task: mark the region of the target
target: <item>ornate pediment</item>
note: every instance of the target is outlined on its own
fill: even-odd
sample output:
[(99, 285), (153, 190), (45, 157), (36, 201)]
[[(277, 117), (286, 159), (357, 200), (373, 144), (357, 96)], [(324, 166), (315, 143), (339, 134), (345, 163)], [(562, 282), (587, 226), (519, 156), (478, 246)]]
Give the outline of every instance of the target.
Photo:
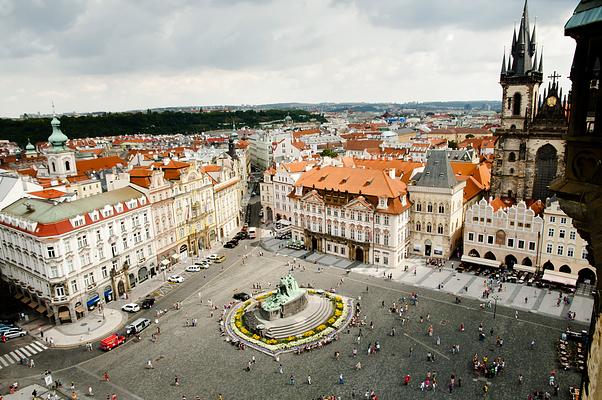
[(375, 209), (374, 208), (363, 196), (359, 196), (354, 199), (342, 207), (348, 210), (362, 211), (367, 212), (371, 212)]
[(312, 190), (304, 195), (301, 199), (301, 201), (309, 203), (319, 204), (321, 205), (325, 204), (323, 199), (316, 190)]

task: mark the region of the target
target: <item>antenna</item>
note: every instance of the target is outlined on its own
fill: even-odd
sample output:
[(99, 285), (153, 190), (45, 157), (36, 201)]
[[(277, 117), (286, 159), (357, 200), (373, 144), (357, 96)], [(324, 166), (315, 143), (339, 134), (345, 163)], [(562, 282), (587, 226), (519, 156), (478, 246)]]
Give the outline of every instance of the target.
[(51, 103), (52, 105), (52, 110), (53, 116), (56, 116), (55, 107), (55, 105), (53, 99)]

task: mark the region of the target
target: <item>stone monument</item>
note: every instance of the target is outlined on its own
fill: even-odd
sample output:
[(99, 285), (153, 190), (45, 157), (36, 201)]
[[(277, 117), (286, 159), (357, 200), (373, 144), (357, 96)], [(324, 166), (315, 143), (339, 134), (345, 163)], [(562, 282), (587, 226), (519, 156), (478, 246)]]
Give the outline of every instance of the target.
[(280, 318), (284, 318), (298, 313), (306, 307), (307, 303), (307, 295), (306, 290), (299, 287), (294, 277), (290, 274), (281, 278), (276, 292), (264, 300), (261, 304), (260, 313), (263, 318), (270, 321)]

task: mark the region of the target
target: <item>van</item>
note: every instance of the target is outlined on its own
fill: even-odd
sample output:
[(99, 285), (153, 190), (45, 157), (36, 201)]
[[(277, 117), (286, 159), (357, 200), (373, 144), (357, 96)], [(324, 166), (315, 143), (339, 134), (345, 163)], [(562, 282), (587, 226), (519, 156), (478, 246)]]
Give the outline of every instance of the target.
[(116, 334), (114, 334), (102, 340), (101, 341), (99, 347), (102, 350), (109, 351), (114, 348), (125, 342), (126, 340), (125, 336)]
[(140, 333), (143, 330), (150, 325), (150, 320), (145, 318), (139, 318), (130, 324), (125, 327), (126, 331), (126, 335), (131, 335)]
[(255, 239), (257, 234), (257, 231), (255, 227), (252, 227), (248, 229), (248, 235), (249, 239)]

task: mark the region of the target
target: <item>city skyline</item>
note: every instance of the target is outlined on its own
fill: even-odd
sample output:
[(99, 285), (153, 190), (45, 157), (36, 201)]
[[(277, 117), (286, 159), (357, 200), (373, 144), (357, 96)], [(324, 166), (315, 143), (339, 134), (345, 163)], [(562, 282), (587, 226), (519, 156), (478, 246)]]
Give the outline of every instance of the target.
[[(496, 100), (500, 98), (499, 71), (504, 50), (509, 51), (513, 24), (519, 25), (524, 2), (520, 0), (490, 4), (484, 1), (475, 3), (430, 1), (412, 5), (408, 2), (380, 1), (375, 8), (370, 2), (341, 0), (327, 3), (315, 1), (289, 3), (268, 1), (219, 3), (211, 1), (200, 3), (182, 1), (174, 4), (146, 3), (144, 7), (128, 2), (83, 2), (71, 1), (31, 3), (4, 1), (0, 4), (0, 30), (7, 46), (0, 53), (0, 84), (5, 94), (0, 101), (0, 117), (15, 117), (24, 113), (50, 113), (53, 100), (58, 113), (126, 110), (187, 105), (256, 104), (287, 102), (394, 102), (448, 100)], [(569, 89), (568, 75), (574, 43), (562, 33), (564, 24), (575, 6), (569, 2), (532, 0), (529, 4), (532, 25), (537, 17), (538, 46), (543, 46), (545, 78), (555, 70), (562, 75), (561, 84)]]

